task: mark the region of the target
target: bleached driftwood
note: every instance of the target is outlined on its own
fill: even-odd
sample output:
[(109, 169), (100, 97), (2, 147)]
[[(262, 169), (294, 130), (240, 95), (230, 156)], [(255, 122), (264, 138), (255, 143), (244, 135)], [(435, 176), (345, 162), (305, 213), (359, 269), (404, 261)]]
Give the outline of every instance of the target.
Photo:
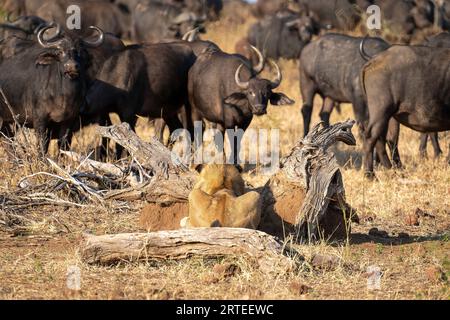
[(274, 265), (293, 266), (293, 259), (302, 260), (301, 256), (292, 249), (288, 250), (278, 239), (260, 231), (247, 229), (229, 228), (198, 228), (196, 229), (184, 229), (169, 231), (163, 231), (147, 233), (132, 233), (97, 236), (87, 235), (81, 246), (81, 256), (83, 261), (89, 264), (109, 265), (124, 262), (130, 262), (160, 260), (180, 260), (195, 257), (205, 258), (238, 257), (245, 256), (256, 261), (262, 269), (272, 269)]

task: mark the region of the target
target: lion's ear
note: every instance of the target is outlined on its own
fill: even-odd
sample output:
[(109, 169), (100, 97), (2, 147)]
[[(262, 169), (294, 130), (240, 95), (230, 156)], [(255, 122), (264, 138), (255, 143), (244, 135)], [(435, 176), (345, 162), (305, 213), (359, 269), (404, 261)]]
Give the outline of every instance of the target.
[(202, 173), (201, 172), (204, 168), (204, 164), (198, 164), (194, 166), (194, 170), (198, 172), (198, 173)]
[(243, 171), (243, 169), (241, 165), (237, 164), (235, 166), (239, 172), (240, 173), (244, 172)]

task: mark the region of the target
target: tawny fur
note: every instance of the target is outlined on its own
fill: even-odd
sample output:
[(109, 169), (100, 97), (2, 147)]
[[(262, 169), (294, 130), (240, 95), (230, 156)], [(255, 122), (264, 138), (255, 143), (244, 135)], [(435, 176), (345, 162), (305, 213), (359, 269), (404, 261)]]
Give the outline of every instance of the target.
[(259, 193), (252, 191), (244, 194), (244, 182), (237, 168), (232, 165), (222, 165), (212, 164), (206, 166), (201, 170), (197, 181), (193, 189), (189, 195), (189, 216), (180, 221), (181, 227), (209, 227), (214, 226), (257, 229), (261, 216), (261, 203)]

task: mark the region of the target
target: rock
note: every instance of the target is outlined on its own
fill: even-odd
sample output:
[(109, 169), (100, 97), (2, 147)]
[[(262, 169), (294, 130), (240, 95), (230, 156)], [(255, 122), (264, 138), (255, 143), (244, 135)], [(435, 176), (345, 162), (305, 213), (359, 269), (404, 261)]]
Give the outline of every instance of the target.
[(337, 269), (337, 267), (343, 263), (342, 259), (336, 256), (328, 255), (316, 254), (312, 257), (311, 261), (311, 265), (315, 268), (327, 271), (332, 271), (336, 269)]
[(225, 263), (221, 264), (217, 264), (213, 266), (213, 271), (216, 276), (220, 278), (226, 278), (231, 277), (239, 273), (240, 269), (236, 264), (230, 263)]
[(407, 215), (405, 219), (405, 224), (408, 226), (419, 226), (420, 222), (419, 221), (419, 216), (417, 212), (417, 211), (413, 213)]
[(289, 291), (295, 295), (303, 295), (308, 293), (312, 291), (312, 288), (298, 281), (292, 281), (289, 286)]
[(434, 283), (443, 282), (447, 280), (445, 274), (441, 268), (437, 266), (431, 266), (426, 269), (425, 268), (425, 273), (429, 281), (433, 282)]

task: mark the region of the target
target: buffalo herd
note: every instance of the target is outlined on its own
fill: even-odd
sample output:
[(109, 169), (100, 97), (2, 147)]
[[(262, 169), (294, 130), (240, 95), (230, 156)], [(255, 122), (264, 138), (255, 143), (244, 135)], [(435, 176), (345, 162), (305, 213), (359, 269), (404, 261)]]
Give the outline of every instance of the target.
[[(110, 125), (109, 113), (114, 112), (134, 129), (138, 116), (155, 119), (155, 131), (161, 141), (165, 125), (172, 132), (182, 127), (194, 135), (194, 122), (210, 121), (223, 134), (231, 129), (247, 130), (254, 116), (265, 115), (268, 105), (289, 105), (295, 102), (285, 94), (274, 90), (282, 83), (282, 72), (276, 61), (281, 58), (299, 61), (300, 85), (304, 134), (308, 134), (315, 95), (319, 95), (323, 102), (319, 117), (328, 126), (332, 110), (341, 103), (351, 103), (364, 146), (364, 166), (366, 175), (372, 178), (375, 159), (388, 168), (401, 165), (398, 143), (400, 124), (421, 132), (420, 154), (425, 156), (427, 142), (430, 138), (436, 155), (442, 154), (437, 132), (450, 130), (450, 33), (450, 0), (259, 0), (250, 7), (255, 20), (248, 30), (247, 36), (236, 43), (236, 53), (226, 53), (214, 42), (199, 39), (213, 21), (222, 19), (226, 7), (237, 0), (2, 0), (0, 7), (6, 14), (4, 22), (0, 24), (0, 128), (3, 135), (14, 135), (13, 125), (28, 126), (36, 131), (41, 152), (46, 154), (50, 139), (58, 139), (59, 148), (69, 148), (73, 133), (90, 124)], [(365, 29), (365, 20), (374, 4), (380, 9), (384, 30), (390, 31), (382, 37)], [(67, 9), (74, 5), (81, 10), (80, 28), (69, 28), (66, 18), (77, 12)], [(99, 156), (105, 156), (107, 141), (103, 141)], [(239, 146), (239, 137), (234, 134), (234, 147)], [(233, 149), (233, 159), (238, 162), (237, 149)], [(272, 72), (273, 76), (262, 76), (264, 70)], [(352, 36), (348, 32), (373, 35)], [(115, 150), (119, 157), (122, 151), (119, 145)]]

